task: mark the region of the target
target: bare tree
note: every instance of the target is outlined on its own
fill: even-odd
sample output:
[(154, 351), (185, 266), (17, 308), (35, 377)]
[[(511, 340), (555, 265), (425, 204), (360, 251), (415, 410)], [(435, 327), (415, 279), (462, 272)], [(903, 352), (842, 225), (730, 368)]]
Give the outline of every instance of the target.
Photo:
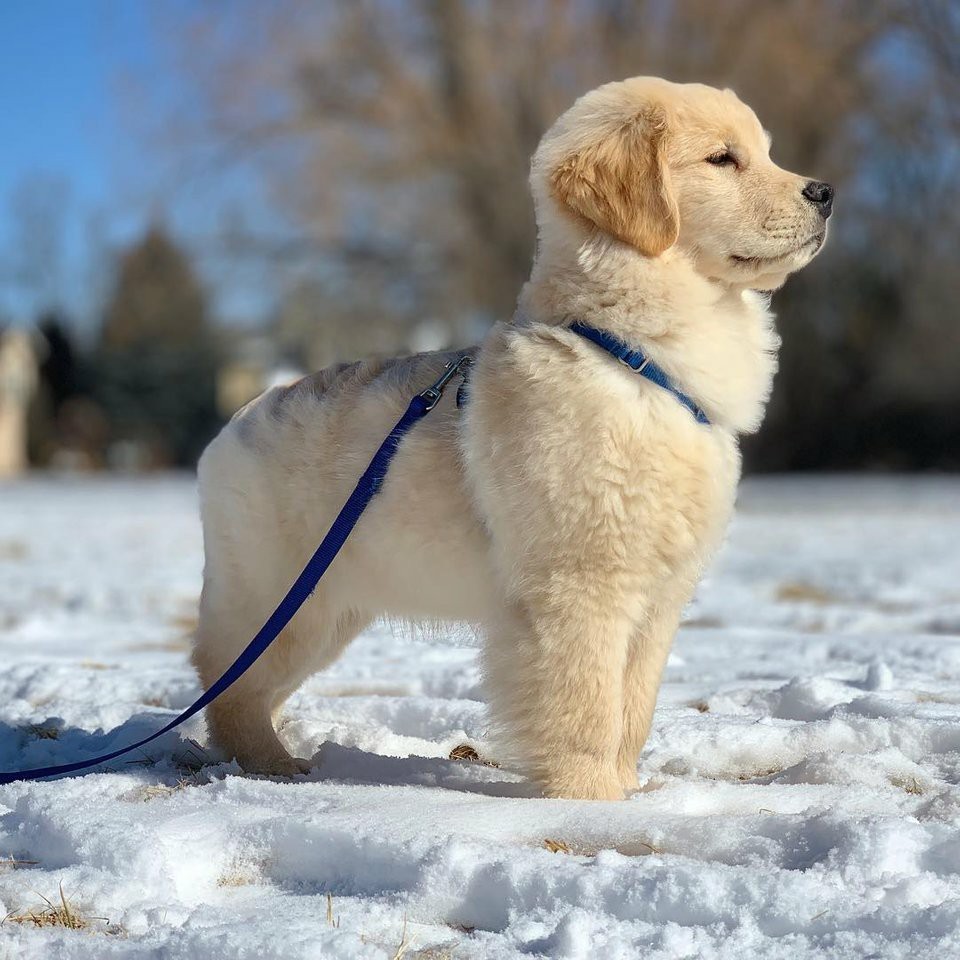
[(906, 24), (913, 29), (929, 54), (934, 68), (932, 72), (941, 94), (943, 105), (956, 126), (960, 129), (960, 7), (952, 0), (907, 0), (904, 11)]
[[(270, 231), (234, 230), (229, 249), (293, 275), (297, 316), (314, 315), (347, 353), (409, 345), (412, 327), (425, 318), (446, 318), (454, 340), (472, 335), (470, 326), (509, 316), (535, 250), (534, 223), (526, 182), (529, 155), (543, 131), (576, 95), (604, 81), (644, 73), (732, 86), (756, 109), (774, 136), (774, 155), (783, 165), (838, 184), (840, 200), (830, 254), (776, 298), (787, 346), (773, 417), (752, 457), (765, 466), (814, 466), (825, 457), (867, 459), (859, 445), (879, 408), (920, 411), (932, 391), (925, 370), (934, 369), (939, 403), (951, 402), (946, 370), (960, 358), (939, 306), (960, 295), (948, 260), (957, 232), (958, 187), (948, 158), (955, 155), (958, 134), (943, 122), (952, 109), (941, 92), (955, 82), (957, 14), (949, 0), (593, 0), (476, 0), (354, 0), (350, 3), (239, 0), (229, 6), (201, 7), (184, 30), (182, 6), (176, 5), (175, 64), (191, 97), (189, 108), (176, 113), (179, 141), (170, 150), (221, 172), (239, 164), (268, 197), (276, 216)], [(798, 411), (803, 430), (819, 440), (804, 446), (796, 437)], [(926, 36), (929, 56), (913, 41)]]
[[(576, 3), (571, 0), (535, 0), (525, 3), (430, 0), (316, 5), (282, 0), (269, 5), (240, 4), (198, 16), (180, 49), (181, 61), (191, 72), (191, 87), (205, 97), (204, 134), (214, 136), (217, 160), (255, 157), (277, 203), (299, 230), (297, 250), (325, 256), (354, 253), (366, 269), (408, 270), (430, 293), (425, 299), (443, 308), (475, 309), (493, 316), (508, 314), (529, 267), (534, 242), (532, 213), (526, 183), (529, 156), (542, 132), (576, 95), (604, 80), (645, 72), (735, 85), (777, 128), (777, 152), (787, 163), (830, 170), (841, 181), (853, 162), (846, 133), (869, 95), (871, 47), (890, 22), (891, 6), (881, 0), (787, 0), (773, 5), (756, 0)], [(424, 262), (439, 266), (424, 279)]]

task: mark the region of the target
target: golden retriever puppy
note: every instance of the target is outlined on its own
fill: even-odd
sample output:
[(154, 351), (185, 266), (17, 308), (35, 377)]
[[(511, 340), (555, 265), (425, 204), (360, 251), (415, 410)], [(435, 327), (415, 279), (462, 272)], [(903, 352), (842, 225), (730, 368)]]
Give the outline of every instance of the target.
[[(834, 191), (828, 185), (782, 170), (769, 157), (770, 140), (753, 112), (730, 91), (638, 77), (604, 86), (580, 98), (545, 135), (532, 160), (531, 180), (540, 237), (535, 262), (512, 322), (497, 324), (475, 352), (467, 404), (458, 409), (452, 391), (403, 440), (381, 490), (310, 600), (256, 666), (206, 710), (212, 739), (248, 771), (287, 776), (307, 767), (289, 755), (275, 733), (276, 712), (301, 681), (337, 658), (351, 639), (374, 618), (457, 619), (480, 623), (486, 636), (483, 659), (497, 745), (552, 797), (618, 799), (637, 784), (636, 764), (651, 724), (660, 677), (681, 613), (730, 518), (740, 467), (737, 436), (758, 429), (774, 375), (778, 342), (764, 295), (813, 258), (823, 244)], [(413, 396), (431, 384), (454, 355), (437, 353), (333, 368), (262, 395), (237, 414), (205, 452), (200, 469), (206, 564), (194, 664), (208, 687), (257, 631), (316, 547), (374, 452)], [(607, 332), (652, 359), (710, 420), (703, 424), (672, 394), (570, 329), (576, 321)]]

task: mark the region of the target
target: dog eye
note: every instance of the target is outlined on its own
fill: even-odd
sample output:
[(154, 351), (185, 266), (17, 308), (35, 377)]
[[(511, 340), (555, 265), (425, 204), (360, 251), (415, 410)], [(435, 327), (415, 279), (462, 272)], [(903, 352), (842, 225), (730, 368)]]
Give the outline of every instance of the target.
[(716, 166), (725, 166), (730, 165), (737, 166), (736, 158), (728, 151), (720, 151), (705, 158), (706, 162)]

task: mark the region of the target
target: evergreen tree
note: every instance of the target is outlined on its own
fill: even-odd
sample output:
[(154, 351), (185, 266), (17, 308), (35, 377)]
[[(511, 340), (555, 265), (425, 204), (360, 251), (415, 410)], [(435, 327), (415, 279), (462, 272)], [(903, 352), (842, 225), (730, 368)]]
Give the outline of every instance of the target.
[(114, 289), (107, 303), (98, 354), (100, 400), (113, 425), (114, 439), (135, 441), (149, 449), (155, 465), (192, 465), (218, 426), (215, 398), (216, 358), (214, 340), (208, 327), (205, 295), (187, 256), (159, 226), (152, 226), (141, 240), (122, 256)]

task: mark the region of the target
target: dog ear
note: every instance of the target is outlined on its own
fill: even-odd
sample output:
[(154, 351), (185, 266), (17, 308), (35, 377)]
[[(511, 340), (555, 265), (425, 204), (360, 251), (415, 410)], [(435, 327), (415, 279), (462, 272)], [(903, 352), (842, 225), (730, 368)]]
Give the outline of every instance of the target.
[(572, 211), (604, 231), (633, 246), (649, 257), (657, 257), (676, 242), (679, 229), (679, 213), (671, 188), (664, 152), (666, 118), (662, 110), (654, 108), (632, 118), (603, 138), (568, 157), (554, 172), (551, 179), (555, 196)]

